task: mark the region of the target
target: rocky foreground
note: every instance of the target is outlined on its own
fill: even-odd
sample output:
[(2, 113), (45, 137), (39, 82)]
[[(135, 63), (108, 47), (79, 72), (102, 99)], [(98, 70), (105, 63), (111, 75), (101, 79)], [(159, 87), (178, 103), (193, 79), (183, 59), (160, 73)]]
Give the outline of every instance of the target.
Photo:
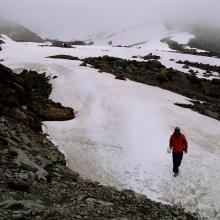
[(154, 202), (141, 195), (129, 190), (118, 191), (114, 188), (100, 185), (98, 182), (93, 182), (83, 179), (76, 173), (67, 168), (64, 155), (59, 152), (58, 148), (51, 143), (45, 134), (42, 133), (42, 120), (69, 120), (75, 117), (73, 110), (49, 99), (52, 88), (48, 77), (44, 74), (39, 74), (33, 71), (23, 71), (19, 76), (6, 67), (0, 64), (0, 165), (0, 219), (99, 219), (180, 219), (197, 219), (198, 216), (187, 213), (181, 208), (162, 204)]

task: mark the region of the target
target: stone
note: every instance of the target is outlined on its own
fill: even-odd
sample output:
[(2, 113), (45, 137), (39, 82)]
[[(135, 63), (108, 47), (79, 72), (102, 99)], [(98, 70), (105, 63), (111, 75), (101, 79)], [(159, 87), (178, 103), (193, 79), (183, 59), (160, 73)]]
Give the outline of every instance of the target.
[(77, 57), (76, 57), (69, 55), (56, 55), (47, 57), (48, 58), (61, 59), (74, 60), (81, 60)]
[(7, 184), (10, 189), (19, 191), (28, 192), (31, 184), (29, 181), (27, 181), (20, 179), (12, 179), (8, 181)]
[(185, 69), (189, 69), (189, 67), (186, 63), (183, 67)]
[(39, 117), (43, 120), (46, 121), (60, 121), (74, 119), (75, 117), (75, 115), (73, 109), (69, 107), (63, 107), (60, 103), (56, 103), (51, 100), (43, 99), (45, 100), (37, 101), (37, 100), (35, 101), (31, 104), (31, 108), (35, 113)]
[(135, 198), (137, 199), (138, 203), (143, 203), (147, 201), (148, 199), (146, 198), (148, 197), (142, 194), (136, 193), (134, 193)]
[(79, 195), (77, 196), (77, 200), (78, 202), (83, 200), (88, 197), (86, 196), (88, 195), (82, 194), (84, 195)]
[(152, 60), (150, 59), (156, 60), (160, 59), (160, 56), (154, 55), (151, 53), (149, 53), (149, 54), (143, 57), (141, 57), (145, 60)]
[(0, 202), (0, 208), (7, 209), (15, 210), (24, 209), (29, 209), (40, 210), (45, 209), (45, 206), (41, 204), (39, 204), (30, 200), (20, 200), (8, 199), (2, 202)]
[(18, 156), (15, 158), (15, 162), (16, 164), (28, 169), (35, 171), (36, 171), (36, 176), (37, 176), (40, 181), (41, 179), (46, 181), (48, 176), (49, 176), (48, 172), (46, 171), (41, 167), (34, 162), (30, 160), (25, 152), (20, 149), (15, 148), (11, 148), (17, 153)]
[(172, 70), (171, 72), (170, 69), (165, 68), (161, 68), (163, 69), (160, 69), (160, 71), (157, 77), (159, 81), (167, 81), (172, 80), (173, 76)]
[(115, 77), (115, 79), (120, 80), (124, 80), (125, 81), (126, 80), (125, 76), (121, 75), (119, 75)]
[(208, 116), (214, 118), (218, 118), (219, 114), (219, 113), (211, 111), (211, 110), (206, 109), (205, 111)]
[(215, 85), (220, 85), (220, 79), (215, 79), (215, 78), (211, 80), (211, 83)]
[(20, 179), (27, 180), (29, 179), (29, 173), (24, 171), (25, 172), (20, 172), (17, 174)]
[(195, 74), (195, 71), (191, 69), (190, 68), (189, 73), (194, 74)]
[(87, 203), (93, 205), (97, 204), (103, 206), (113, 206), (114, 204), (115, 203), (105, 201), (92, 198), (87, 198), (86, 201)]
[(86, 62), (83, 61), (80, 65), (81, 66), (87, 66)]
[(48, 158), (53, 162), (62, 162), (63, 160), (63, 159), (59, 154), (55, 153), (54, 153)]
[(132, 66), (127, 66), (126, 71), (127, 72), (131, 74), (135, 73), (134, 72), (134, 70), (130, 67)]
[(36, 144), (34, 143), (33, 142), (29, 137), (23, 134), (21, 135), (19, 136), (21, 137), (19, 137), (24, 144), (30, 147), (33, 146), (35, 148), (36, 148)]
[(153, 69), (160, 69), (165, 68), (165, 66), (161, 64), (162, 63), (157, 60), (150, 60), (146, 62), (146, 66), (147, 64), (148, 68)]
[(6, 138), (0, 136), (0, 146), (7, 146), (9, 142), (8, 142)]
[(80, 176), (79, 175), (78, 173), (71, 170), (66, 167), (60, 167), (60, 169), (62, 173), (65, 177), (68, 177), (74, 180), (77, 180), (75, 179)]

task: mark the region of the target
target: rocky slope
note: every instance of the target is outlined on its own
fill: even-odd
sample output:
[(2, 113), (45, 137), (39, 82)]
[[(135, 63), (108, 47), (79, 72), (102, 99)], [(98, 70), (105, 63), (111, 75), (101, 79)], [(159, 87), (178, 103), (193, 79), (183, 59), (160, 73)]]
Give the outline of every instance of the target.
[(36, 34), (24, 27), (23, 26), (13, 22), (6, 20), (2, 18), (0, 18), (0, 34), (4, 34), (8, 36), (12, 39), (16, 41), (27, 42), (40, 42), (38, 43), (44, 42), (44, 40)]
[[(201, 52), (193, 48), (197, 48), (201, 49), (201, 47), (197, 46), (196, 41), (191, 40), (187, 45), (181, 44), (177, 42), (172, 40), (168, 37), (161, 40), (161, 42), (167, 43), (170, 49), (177, 51), (180, 53), (187, 54), (197, 55), (200, 56), (213, 57), (220, 58), (220, 53), (217, 51), (213, 51), (209, 50), (207, 51), (203, 51)], [(186, 47), (186, 46), (190, 46), (192, 47), (191, 49)]]
[(177, 30), (183, 32), (187, 32), (193, 34), (195, 37), (191, 39), (188, 43), (188, 44), (191, 48), (195, 48), (207, 51), (208, 52), (215, 54), (219, 54), (220, 52), (220, 43), (219, 45), (220, 39), (220, 30), (217, 26), (213, 25), (214, 26), (208, 26), (205, 24), (193, 24), (195, 25), (183, 24), (181, 25), (174, 22), (175, 23), (166, 23), (166, 25), (165, 25), (168, 30), (172, 32)]
[(0, 64), (0, 165), (0, 219), (111, 219), (196, 219), (197, 217), (188, 213), (184, 213), (183, 209), (160, 204), (149, 200), (144, 196), (140, 195), (128, 190), (119, 191), (111, 187), (103, 186), (98, 183), (83, 179), (76, 173), (67, 168), (64, 155), (60, 153), (57, 147), (52, 144), (45, 134), (43, 134), (41, 124), (43, 120), (64, 120), (73, 119), (75, 115), (73, 110), (58, 103), (55, 103), (48, 98), (52, 88), (45, 74), (38, 74), (32, 71), (23, 71), (19, 76), (6, 67)]
[(188, 27), (189, 31), (195, 35), (196, 37), (195, 39), (191, 39), (189, 43), (189, 46), (196, 48), (197, 48), (215, 53), (220, 53), (220, 43), (219, 45), (220, 39), (220, 29), (215, 27), (210, 27), (202, 25), (198, 25), (194, 26)]

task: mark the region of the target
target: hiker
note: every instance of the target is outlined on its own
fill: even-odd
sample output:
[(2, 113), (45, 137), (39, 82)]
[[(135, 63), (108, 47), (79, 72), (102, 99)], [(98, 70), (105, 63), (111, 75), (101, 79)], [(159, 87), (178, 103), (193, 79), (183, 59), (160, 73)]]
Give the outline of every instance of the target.
[(183, 156), (183, 152), (186, 153), (187, 153), (188, 149), (188, 143), (185, 137), (185, 135), (180, 132), (180, 129), (181, 128), (177, 127), (174, 129), (174, 133), (171, 135), (170, 140), (169, 146), (168, 149), (168, 153), (172, 153), (171, 152), (172, 149), (173, 163), (173, 170), (175, 178), (178, 175), (179, 167), (181, 164), (181, 163)]

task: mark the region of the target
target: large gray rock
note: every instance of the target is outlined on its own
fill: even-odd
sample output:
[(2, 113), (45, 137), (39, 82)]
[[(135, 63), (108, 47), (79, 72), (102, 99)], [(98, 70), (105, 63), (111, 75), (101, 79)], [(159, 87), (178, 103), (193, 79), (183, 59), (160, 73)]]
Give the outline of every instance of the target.
[(38, 209), (36, 210), (40, 209), (44, 209), (45, 207), (41, 204), (28, 200), (20, 200), (8, 199), (0, 203), (0, 208), (7, 209), (17, 210), (18, 209)]
[(114, 204), (110, 202), (105, 201), (96, 199), (94, 198), (90, 198), (86, 199), (86, 202), (91, 205), (95, 205), (96, 203), (96, 205), (105, 206), (113, 206)]
[(39, 179), (47, 180), (47, 178), (49, 175), (47, 171), (46, 171), (41, 167), (33, 161), (31, 161), (25, 152), (20, 149), (16, 148), (13, 147), (12, 150), (17, 153), (17, 157), (15, 158), (14, 163), (18, 165), (18, 166), (22, 166), (28, 169), (30, 169), (37, 172), (35, 173)]

